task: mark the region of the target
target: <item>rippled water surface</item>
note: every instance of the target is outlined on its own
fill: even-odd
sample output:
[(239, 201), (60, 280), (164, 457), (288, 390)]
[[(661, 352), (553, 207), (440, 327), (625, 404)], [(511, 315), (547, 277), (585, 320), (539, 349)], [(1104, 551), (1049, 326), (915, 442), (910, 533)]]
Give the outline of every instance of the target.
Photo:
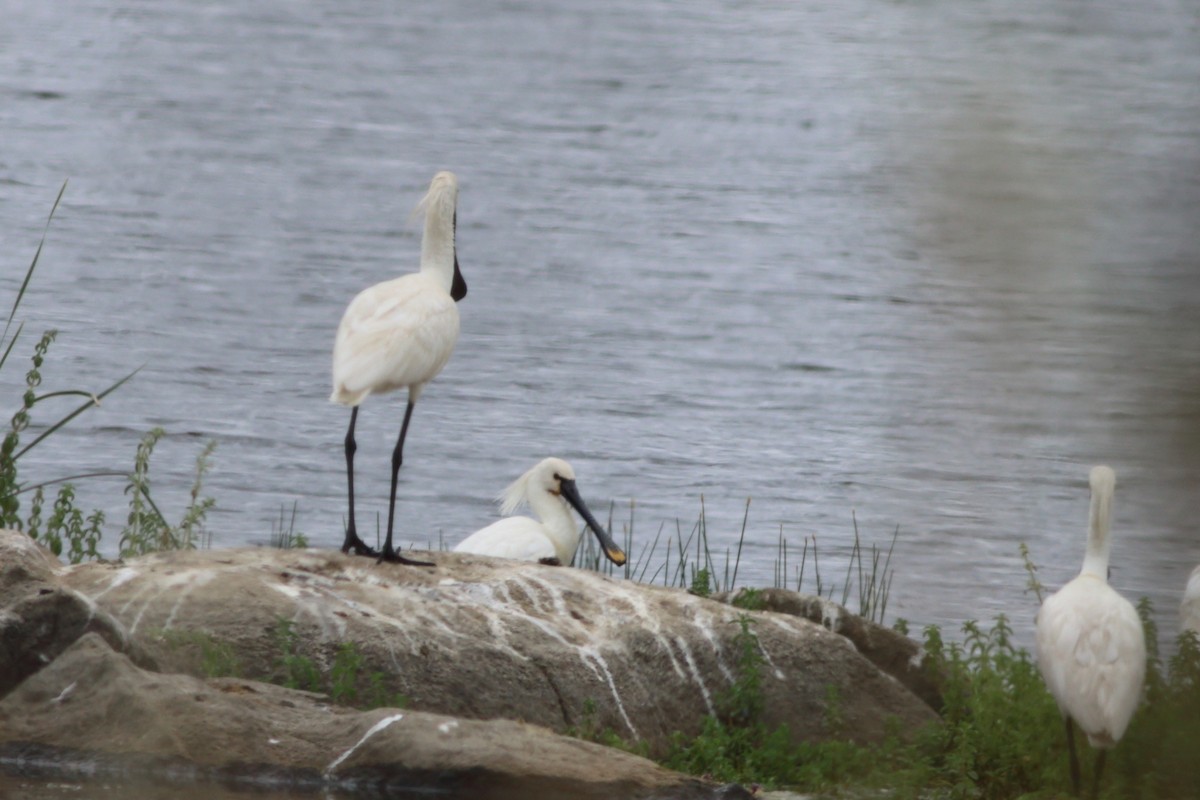
[[(218, 443), (206, 489), (218, 501), (209, 518), (214, 547), (265, 542), (283, 510), (314, 545), (337, 546), (345, 512), (342, 440), (349, 413), (328, 402), (331, 337), (347, 301), (362, 287), (417, 268), (420, 230), (407, 217), (436, 169), (460, 174), (459, 257), (469, 287), (456, 354), (419, 402), (406, 448), (398, 511), (404, 542), (452, 544), (496, 516), (491, 497), (541, 457), (558, 454), (574, 464), (584, 496), (603, 519), (613, 503), (618, 537), (635, 499), (635, 555), (662, 531), (688, 533), (704, 505), (716, 557), (736, 546), (746, 498), (752, 498), (739, 583), (772, 583), (781, 532), (794, 551), (815, 534), (825, 581), (841, 581), (855, 517), (864, 541), (885, 544), (899, 525), (890, 616), (952, 625), (1006, 611), (1024, 629), (1034, 614), (1017, 548), (1026, 541), (1052, 587), (1074, 574), (1082, 557), (1089, 465), (1107, 461), (1118, 471), (1113, 583), (1129, 596), (1150, 595), (1172, 631), (1179, 594), (1200, 550), (1200, 15), (1190, 3), (743, 2), (699, 3), (629, 0), (590, 4), (463, 0), (366, 5), (335, 2), (0, 2), (0, 301), (15, 294), (61, 181), (71, 180), (20, 315), (27, 332), (0, 376), (0, 396), (12, 407), (36, 334), (58, 328), (44, 387), (100, 389), (141, 364), (134, 380), (31, 453), (22, 468), (27, 481), (131, 465), (138, 438), (153, 425), (167, 429), (150, 471), (161, 504), (178, 517), (187, 499), (192, 461), (208, 438)], [(360, 520), (385, 514), (389, 455), (403, 411), (402, 397), (369, 400), (359, 419)], [(81, 498), (109, 511), (111, 553), (124, 511), (121, 480), (83, 482)]]

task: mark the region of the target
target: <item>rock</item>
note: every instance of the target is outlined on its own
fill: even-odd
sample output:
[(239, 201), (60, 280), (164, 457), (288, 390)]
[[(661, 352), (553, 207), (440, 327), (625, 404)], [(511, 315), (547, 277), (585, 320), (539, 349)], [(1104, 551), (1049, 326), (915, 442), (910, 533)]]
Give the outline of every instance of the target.
[[(932, 708), (941, 710), (943, 701), (939, 681), (927, 662), (922, 648), (918, 643), (896, 631), (854, 614), (841, 605), (820, 597), (777, 588), (754, 590), (756, 598), (762, 609), (808, 619), (845, 638), (864, 656), (880, 669), (900, 682)], [(734, 604), (747, 595), (747, 590), (742, 589), (714, 595), (713, 599)]]
[(23, 593), (30, 584), (40, 583), (45, 584), (53, 582), (56, 571), (61, 566), (52, 553), (19, 531), (6, 530), (0, 529), (0, 607), (8, 604), (11, 594), (15, 591)]
[(55, 572), (61, 567), (51, 554), (20, 532), (0, 530), (0, 698), (29, 676), (47, 664), (86, 632), (97, 632), (115, 648), (128, 652), (141, 663), (149, 666), (153, 662), (138, 645), (129, 641), (122, 626), (83, 595), (59, 585)]
[(0, 763), (38, 758), (70, 761), (73, 754), (87, 753), (89, 772), (127, 775), (135, 769), (141, 776), (192, 783), (207, 780), (263, 784), (266, 775), (274, 786), (320, 787), (388, 793), (403, 791), (442, 791), (479, 798), (712, 798), (721, 790), (664, 769), (645, 759), (512, 721), (479, 722), (414, 711), (384, 709), (362, 712), (330, 705), (318, 695), (240, 679), (201, 680), (187, 675), (167, 675), (145, 671), (90, 632), (0, 702)]
[[(661, 753), (675, 731), (694, 735), (741, 677), (746, 646), (759, 654), (765, 725), (787, 724), (797, 741), (835, 735), (864, 742), (882, 739), (892, 717), (906, 730), (936, 720), (932, 710), (896, 679), (874, 666), (877, 632), (860, 633), (850, 622), (827, 623), (851, 640), (797, 614), (782, 595), (776, 604), (784, 612), (743, 610), (684, 592), (617, 580), (586, 571), (450, 553), (432, 554), (436, 568), (401, 567), (327, 551), (254, 549), (162, 553), (129, 561), (64, 567), (20, 533), (0, 530), (0, 764), (80, 764), (84, 774), (136, 776), (375, 791), (447, 789), (484, 797), (747, 797), (741, 786), (713, 787), (624, 752), (557, 735), (554, 731), (611, 732)], [(328, 688), (336, 671), (339, 689), (396, 705), (396, 692), (407, 696), (411, 709), (350, 710), (323, 696), (275, 686), (303, 665)]]
[[(562, 732), (572, 729), (608, 730), (660, 753), (675, 730), (694, 735), (739, 675), (740, 609), (678, 591), (617, 580), (586, 571), (452, 553), (432, 553), (435, 569), (382, 564), (332, 551), (248, 549), (160, 553), (119, 565), (95, 563), (63, 570), (61, 581), (113, 615), (164, 668), (202, 675), (213, 670), (204, 653), (228, 652), (244, 677), (280, 681), (284, 676), (284, 656), (307, 661), (328, 676), (344, 643), (354, 643), (359, 696), (374, 688), (407, 696), (413, 709), (465, 718), (522, 720)], [(746, 615), (765, 663), (762, 685), (766, 725), (787, 724), (797, 741), (837, 735), (863, 742), (880, 741), (891, 716), (906, 730), (937, 719), (927, 704), (861, 654), (847, 639), (796, 615), (761, 611)], [(832, 695), (838, 698), (837, 714), (826, 713)], [(841, 722), (836, 730), (826, 722), (834, 716)], [(284, 647), (281, 624), (289, 631)]]

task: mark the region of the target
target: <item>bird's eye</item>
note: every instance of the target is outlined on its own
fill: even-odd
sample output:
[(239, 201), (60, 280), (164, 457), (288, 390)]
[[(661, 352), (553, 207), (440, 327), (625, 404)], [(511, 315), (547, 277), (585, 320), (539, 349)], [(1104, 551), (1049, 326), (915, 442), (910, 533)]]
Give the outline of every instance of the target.
[(557, 473), (554, 473), (553, 478), (554, 476), (554, 480), (558, 481), (562, 481), (563, 480), (561, 476)]

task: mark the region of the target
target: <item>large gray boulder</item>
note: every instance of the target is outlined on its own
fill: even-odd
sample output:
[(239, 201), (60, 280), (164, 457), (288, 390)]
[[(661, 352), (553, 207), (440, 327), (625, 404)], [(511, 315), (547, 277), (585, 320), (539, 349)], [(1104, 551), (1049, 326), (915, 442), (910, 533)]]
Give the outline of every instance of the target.
[(845, 638), (866, 658), (881, 670), (895, 678), (934, 709), (942, 709), (941, 678), (918, 643), (894, 630), (852, 613), (843, 606), (823, 597), (777, 588), (757, 590), (740, 589), (713, 595), (713, 599), (737, 605), (741, 602), (751, 602), (758, 608), (808, 619)]
[(53, 554), (20, 532), (0, 530), (0, 698), (26, 678), (49, 663), (81, 636), (89, 632), (100, 634), (114, 648), (128, 653), (143, 665), (152, 666), (152, 661), (140, 647), (128, 637), (124, 627), (83, 595), (61, 585), (58, 575), (63, 569)]
[[(615, 580), (585, 571), (448, 553), (431, 554), (435, 568), (399, 567), (325, 551), (254, 549), (164, 553), (128, 561), (66, 567), (19, 532), (0, 530), (0, 768), (50, 762), (60, 773), (74, 763), (90, 774), (157, 776), (164, 779), (271, 782), (313, 787), (446, 789), (480, 797), (740, 797), (742, 789), (707, 785), (623, 752), (561, 736), (555, 732), (607, 731), (661, 752), (673, 732), (695, 733), (741, 676), (747, 645), (760, 661), (765, 724), (786, 724), (798, 741), (836, 735), (866, 742), (882, 738), (892, 717), (907, 729), (937, 720), (932, 710), (894, 677), (871, 663), (880, 659), (857, 633), (847, 638), (797, 614), (789, 598), (777, 598), (779, 611), (747, 611), (680, 591)], [(359, 711), (333, 704), (328, 696), (274, 686), (299, 662), (314, 667), (324, 683), (349, 654), (361, 699), (370, 693), (406, 707)]]
[(0, 702), (0, 764), (37, 760), (79, 766), (81, 772), (189, 784), (207, 781), (261, 786), (366, 790), (375, 797), (403, 791), (444, 793), (471, 798), (677, 798), (750, 797), (733, 787), (724, 791), (664, 769), (642, 758), (513, 721), (480, 722), (405, 710), (386, 709), (364, 712), (331, 705), (318, 695), (240, 679), (201, 680), (187, 675), (166, 675), (142, 670), (96, 634), (88, 633)]
[[(239, 549), (164, 553), (117, 564), (94, 563), (62, 571), (62, 583), (117, 619), (132, 639), (165, 668), (204, 675), (203, 653), (220, 646), (233, 655), (241, 677), (279, 681), (284, 676), (279, 625), (290, 626), (292, 655), (312, 661), (328, 675), (341, 644), (352, 641), (361, 660), (360, 680), (382, 675), (386, 690), (406, 696), (412, 709), (464, 718), (525, 720), (560, 732), (574, 729), (610, 730), (626, 740), (647, 742), (654, 751), (662, 750), (673, 732), (696, 733), (739, 676), (739, 640), (745, 616), (766, 665), (762, 685), (767, 725), (787, 724), (798, 741), (838, 735), (864, 742), (882, 739), (889, 716), (908, 729), (935, 720), (934, 712), (901, 683), (872, 664), (848, 640), (807, 619), (766, 611), (750, 613), (684, 592), (612, 579), (587, 571), (451, 553), (432, 553), (435, 568), (414, 568), (318, 550)], [(180, 646), (181, 640), (203, 636), (208, 648)], [(836, 697), (836, 714), (826, 707)]]

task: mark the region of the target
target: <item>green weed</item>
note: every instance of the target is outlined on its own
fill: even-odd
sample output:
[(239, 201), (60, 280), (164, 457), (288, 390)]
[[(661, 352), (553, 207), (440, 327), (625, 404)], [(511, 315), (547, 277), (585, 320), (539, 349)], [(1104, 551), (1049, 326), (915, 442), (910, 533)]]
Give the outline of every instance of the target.
[[(121, 544), (122, 555), (133, 555), (153, 550), (196, 546), (204, 538), (201, 529), (205, 513), (214, 503), (210, 498), (199, 499), (200, 483), (214, 444), (209, 444), (197, 463), (197, 477), (193, 488), (192, 501), (179, 526), (173, 528), (165, 523), (149, 494), (148, 459), (154, 442), (162, 435), (161, 430), (152, 431), (138, 449), (133, 474), (109, 470), (66, 476), (31, 484), (20, 482), (17, 464), (24, 455), (87, 410), (99, 405), (100, 401), (136, 375), (136, 369), (98, 393), (74, 389), (42, 392), (43, 366), (59, 332), (48, 329), (35, 344), (20, 403), (0, 444), (0, 526), (25, 531), (30, 537), (47, 545), (55, 555), (65, 555), (71, 563), (98, 558), (105, 515), (97, 510), (87, 515), (75, 505), (75, 489), (71, 481), (88, 478), (125, 477), (132, 511)], [(24, 330), (24, 323), (16, 323), (17, 314), (39, 262), (53, 217), (68, 186), (65, 181), (48, 215), (42, 236), (12, 305), (0, 337), (0, 370), (5, 366)], [(34, 426), (34, 410), (68, 397), (83, 397), (83, 402), (46, 425)], [(46, 487), (60, 485), (48, 516)], [(22, 515), (20, 495), (31, 492), (28, 512)], [(37, 434), (25, 441), (34, 430)]]
[(279, 683), (285, 687), (321, 693), (323, 687), (321, 672), (314, 661), (298, 653), (299, 635), (295, 630), (294, 625), (290, 620), (279, 619), (274, 634), (277, 648), (280, 653), (277, 663), (283, 674)]
[(233, 646), (226, 642), (219, 641), (206, 632), (173, 628), (161, 631), (158, 635), (172, 650), (194, 648), (199, 651), (201, 672), (206, 677), (238, 677), (241, 673), (241, 667)]
[[(679, 521), (675, 520), (675, 533), (664, 537), (662, 526), (653, 540), (635, 552), (632, 539), (635, 522), (635, 504), (631, 502), (624, 530), (626, 552), (632, 556), (623, 568), (625, 578), (640, 582), (682, 588), (700, 596), (733, 591), (736, 587), (749, 520), (750, 500), (746, 501), (735, 550), (724, 552), (723, 559), (715, 558), (709, 543), (707, 509), (702, 496), (699, 516), (686, 535)], [(840, 585), (823, 580), (816, 535), (803, 537), (798, 565), (793, 557), (796, 548), (788, 543), (781, 526), (777, 540), (773, 587), (804, 592), (807, 579), (817, 595), (833, 599), (840, 589), (840, 603), (847, 607), (853, 593), (858, 595), (858, 615), (875, 622), (883, 623), (894, 572), (890, 561), (900, 532), (897, 526), (886, 551), (874, 545), (866, 547), (861, 540), (856, 518), (851, 514), (853, 536), (850, 543), (845, 576)], [(573, 564), (613, 576), (616, 568), (604, 558), (592, 536), (584, 534)], [(612, 530), (613, 510), (610, 505), (608, 526)]]
[(577, 738), (632, 752), (645, 757), (649, 757), (649, 749), (647, 744), (641, 741), (631, 743), (624, 740), (611, 728), (601, 727), (598, 722), (597, 706), (593, 699), (589, 698), (584, 700), (579, 724), (566, 729), (565, 734)]
[(173, 526), (168, 522), (152, 498), (149, 473), (150, 459), (156, 444), (165, 434), (165, 430), (156, 427), (145, 435), (137, 448), (134, 469), (129, 476), (126, 491), (130, 498), (127, 522), (120, 539), (120, 554), (123, 559), (157, 551), (191, 549), (209, 544), (202, 525), (207, 513), (216, 502), (210, 497), (200, 497), (203, 479), (209, 468), (209, 459), (216, 445), (215, 441), (208, 442), (197, 457), (194, 482), (190, 492), (191, 500), (178, 526)]
[(308, 546), (307, 536), (295, 530), (298, 505), (298, 502), (294, 502), (290, 517), (285, 526), (284, 508), (281, 505), (279, 518), (277, 522), (272, 524), (272, 531), (270, 537), (270, 546), (279, 549), (302, 549)]
[[(971, 621), (963, 625), (961, 642), (946, 642), (936, 625), (925, 628), (926, 663), (940, 678), (944, 703), (941, 722), (903, 737), (893, 719), (883, 743), (865, 747), (846, 740), (840, 694), (831, 686), (825, 700), (826, 740), (792, 745), (785, 729), (768, 730), (759, 722), (756, 700), (761, 662), (749, 642), (753, 632), (745, 621), (739, 638), (738, 679), (721, 699), (717, 716), (708, 718), (698, 737), (677, 736), (664, 764), (679, 770), (724, 781), (755, 782), (771, 787), (785, 786), (803, 792), (882, 791), (889, 797), (1006, 799), (1064, 797), (1070, 791), (1063, 721), (1029, 653), (1015, 644), (1009, 621), (1001, 614), (988, 630)], [(1127, 734), (1111, 754), (1099, 797), (1162, 800), (1194, 796), (1200, 783), (1200, 765), (1195, 758), (1195, 743), (1200, 740), (1200, 642), (1194, 633), (1181, 634), (1165, 672), (1156, 649), (1148, 649), (1146, 693)], [(1157, 638), (1149, 602), (1139, 603), (1149, 643)], [(1085, 748), (1081, 759), (1089, 776), (1095, 754)]]
[[(273, 634), (280, 654), (275, 664), (282, 674), (277, 682), (286, 687), (327, 694), (337, 703), (368, 709), (381, 707), (406, 708), (409, 698), (386, 687), (386, 674), (377, 670), (363, 676), (364, 661), (354, 642), (341, 643), (334, 654), (327, 679), (315, 661), (299, 653), (299, 636), (291, 620), (279, 619)], [(365, 682), (365, 690), (360, 693), (360, 681)]]

